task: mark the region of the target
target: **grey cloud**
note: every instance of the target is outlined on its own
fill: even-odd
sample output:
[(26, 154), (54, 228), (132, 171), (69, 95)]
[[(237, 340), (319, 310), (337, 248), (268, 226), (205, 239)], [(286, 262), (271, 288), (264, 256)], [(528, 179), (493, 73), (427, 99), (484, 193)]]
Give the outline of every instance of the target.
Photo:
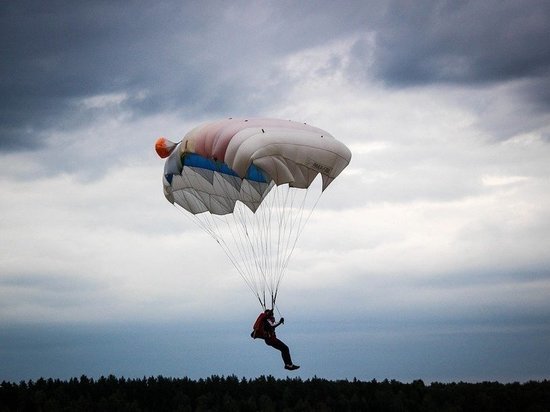
[(49, 290), (53, 292), (66, 291), (73, 291), (82, 289), (83, 287), (88, 290), (93, 289), (97, 289), (97, 283), (87, 279), (75, 279), (74, 277), (59, 275), (48, 275), (43, 273), (39, 274), (24, 273), (26, 274), (8, 275), (3, 275), (0, 281), (1, 286), (17, 288), (34, 288), (42, 290)]
[[(2, 132), (0, 143), (3, 149), (26, 148), (40, 143), (40, 130), (80, 124), (82, 120), (73, 104), (79, 99), (101, 94), (125, 92), (130, 98), (126, 103), (137, 112), (158, 111), (171, 105), (190, 105), (200, 100), (199, 66), (194, 66), (194, 56), (190, 44), (192, 40), (180, 38), (179, 27), (184, 27), (192, 38), (197, 13), (179, 6), (162, 3), (158, 8), (134, 7), (121, 3), (98, 2), (82, 3), (49, 2), (42, 5), (11, 3), (2, 5), (2, 37), (8, 39), (8, 47), (3, 59), (1, 89), (3, 97), (0, 113)], [(132, 98), (141, 93), (145, 98), (139, 99)]]
[[(397, 1), (391, 3), (381, 24), (377, 26), (373, 73), (390, 86), (404, 86), (421, 85), (440, 82), (468, 85), (528, 78), (536, 85), (548, 84), (550, 76), (550, 44), (547, 40), (550, 36), (550, 6), (546, 1), (531, 0), (524, 2), (506, 1), (462, 2), (425, 2), (411, 6), (409, 2)], [(550, 100), (546, 94), (535, 93), (530, 96), (549, 105)], [(362, 49), (359, 44), (355, 51)]]
[[(166, 59), (166, 49), (174, 40), (176, 23), (192, 28), (193, 24), (192, 13), (184, 13), (175, 6), (162, 5), (157, 8), (132, 7), (124, 3), (96, 2), (76, 3), (62, 2), (27, 2), (3, 3), (1, 11), (1, 34), (3, 39), (7, 39), (7, 46), (2, 60), (0, 89), (3, 97), (0, 109), (1, 130), (0, 147), (4, 149), (28, 148), (41, 144), (41, 131), (53, 128), (60, 129), (80, 124), (82, 118), (74, 104), (80, 99), (96, 95), (123, 92), (132, 97), (146, 89), (154, 90), (153, 85), (164, 76), (162, 68)], [(139, 102), (133, 106), (146, 109), (148, 104), (161, 110), (163, 102), (154, 92), (146, 96), (151, 102), (128, 99), (128, 103)], [(193, 97), (193, 87), (188, 79), (178, 81), (178, 91)], [(181, 70), (185, 73), (185, 64), (181, 64)]]
[[(404, 283), (427, 288), (461, 289), (466, 288), (473, 288), (487, 286), (504, 286), (513, 284), (525, 286), (534, 285), (533, 288), (542, 282), (550, 281), (550, 272), (544, 263), (534, 264), (512, 267), (506, 267), (497, 269), (493, 268), (490, 269), (482, 268), (466, 271), (462, 268), (444, 273), (438, 273), (434, 276), (427, 278), (404, 280)], [(547, 309), (550, 313), (550, 305), (547, 305)]]
[(0, 288), (3, 292), (3, 296), (0, 302), (0, 311), (4, 312), (5, 319), (15, 316), (22, 320), (30, 313), (36, 313), (52, 311), (59, 311), (68, 315), (73, 314), (75, 309), (80, 310), (86, 305), (97, 303), (97, 299), (102, 299), (99, 294), (107, 288), (99, 282), (94, 280), (61, 275), (49, 275), (41, 273), (21, 273), (12, 275), (3, 275), (0, 279)]
[[(399, 87), (437, 82), (472, 84), (527, 78), (531, 81), (522, 89), (526, 97), (539, 103), (550, 103), (550, 96), (544, 91), (550, 75), (550, 7), (543, 1), (515, 2), (432, 2), (411, 6), (398, 1), (383, 4), (360, 1), (300, 3), (290, 2), (197, 2), (162, 1), (154, 4), (145, 2), (41, 2), (31, 1), (5, 2), (0, 5), (0, 34), (6, 43), (0, 65), (0, 151), (42, 148), (52, 130), (68, 130), (90, 124), (103, 113), (77, 106), (82, 99), (99, 95), (125, 94), (121, 107), (130, 118), (167, 111), (179, 112), (186, 117), (210, 117), (261, 113), (293, 86), (276, 66), (286, 55), (334, 40), (360, 34), (375, 34), (374, 47), (359, 40), (352, 51), (351, 75), (362, 77), (373, 75), (390, 85)], [(319, 69), (340, 71), (343, 63), (334, 61), (332, 66)]]
[[(284, 79), (278, 78), (272, 67), (281, 55), (325, 41), (340, 32), (342, 24), (347, 22), (350, 30), (361, 24), (361, 18), (354, 17), (355, 22), (349, 22), (358, 6), (351, 9), (342, 9), (333, 5), (296, 7), (295, 3), (213, 3), (163, 1), (155, 4), (144, 2), (108, 2), (96, 1), (80, 3), (62, 1), (48, 2), (24, 1), (3, 3), (0, 7), (0, 35), (7, 41), (0, 67), (0, 92), (3, 96), (0, 108), (0, 151), (42, 147), (47, 130), (70, 128), (92, 121), (96, 114), (74, 106), (81, 99), (103, 94), (124, 93), (127, 97), (124, 104), (129, 113), (137, 116), (169, 110), (180, 110), (189, 116), (208, 113), (212, 116), (231, 113), (258, 111), (269, 105), (272, 97), (282, 94)], [(330, 9), (341, 17), (334, 17)]]
[(412, 8), (400, 1), (393, 2), (388, 9), (382, 26), (377, 30), (376, 74), (390, 84), (407, 85), (439, 81), (465, 83), (501, 81), (525, 77), (536, 77), (548, 74), (550, 69), (550, 45), (547, 40), (550, 36), (550, 6), (544, 1), (532, 0), (520, 3), (512, 1), (466, 2), (428, 2)]

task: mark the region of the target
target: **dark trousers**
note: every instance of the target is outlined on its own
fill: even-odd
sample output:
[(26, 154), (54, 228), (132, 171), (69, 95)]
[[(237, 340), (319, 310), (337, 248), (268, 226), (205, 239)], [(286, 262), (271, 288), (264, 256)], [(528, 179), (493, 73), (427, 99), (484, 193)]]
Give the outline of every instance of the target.
[(275, 337), (265, 338), (265, 343), (269, 346), (270, 346), (280, 351), (285, 365), (291, 365), (292, 363), (289, 349), (287, 345), (277, 338)]

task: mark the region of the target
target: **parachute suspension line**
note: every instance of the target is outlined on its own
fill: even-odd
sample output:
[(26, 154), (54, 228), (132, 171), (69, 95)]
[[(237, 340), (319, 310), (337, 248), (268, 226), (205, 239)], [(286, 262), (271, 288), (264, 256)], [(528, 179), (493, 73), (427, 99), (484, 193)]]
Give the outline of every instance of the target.
[(278, 312), (280, 318), (282, 318), (283, 317), (281, 312), (280, 311), (278, 307), (275, 303), (276, 302), (273, 302), (272, 309), (277, 311), (277, 314)]
[(257, 292), (257, 287), (254, 286), (247, 277), (239, 263), (238, 259), (235, 256), (222, 237), (217, 232), (217, 225), (215, 219), (208, 218), (209, 213), (203, 213), (204, 216), (191, 214), (187, 211), (178, 205), (174, 204), (175, 209), (181, 213), (192, 222), (203, 230), (218, 243), (247, 286), (257, 298), (262, 306), (265, 306), (265, 297), (262, 299)]
[[(224, 228), (235, 238), (235, 234), (231, 224), (226, 216), (214, 215), (208, 212), (198, 213), (191, 216), (182, 209), (177, 208), (186, 216), (190, 217), (192, 221), (213, 238), (220, 246), (247, 286), (257, 297), (260, 302), (263, 302), (258, 292), (258, 285), (250, 281), (250, 277), (246, 275), (247, 269), (238, 263), (241, 261), (247, 263), (251, 259), (239, 259), (239, 256), (246, 256), (246, 247), (243, 251), (243, 246), (242, 242), (236, 241), (231, 244), (236, 245), (237, 251), (233, 250), (227, 243), (223, 234)], [(192, 182), (203, 178), (196, 175), (192, 178), (190, 173), (182, 173), (181, 176), (184, 177), (189, 187), (196, 187)], [(199, 192), (195, 196), (200, 197)], [(248, 272), (252, 271), (248, 268)], [(215, 172), (214, 176), (218, 175)], [(265, 303), (265, 296), (263, 300)]]
[[(233, 214), (225, 216), (225, 220), (228, 231), (234, 241), (230, 243), (235, 247), (230, 247), (227, 242), (219, 243), (223, 248), (245, 282), (253, 292), (261, 303), (262, 307), (266, 307), (267, 301), (266, 291), (267, 279), (269, 275), (266, 268), (265, 261), (265, 256), (270, 256), (264, 253), (262, 258), (262, 242), (266, 243), (265, 228), (269, 228), (269, 224), (261, 224), (262, 220), (258, 220), (245, 204), (237, 201), (234, 207)], [(241, 183), (241, 193), (247, 194), (250, 199), (257, 198), (257, 192), (251, 186), (247, 186)], [(224, 189), (228, 198), (231, 198), (233, 194), (226, 188), (230, 187), (221, 183), (219, 187)], [(268, 194), (274, 184), (270, 182), (270, 187), (264, 188), (264, 192), (263, 197)], [(219, 175), (215, 174), (216, 177), (220, 183), (224, 179)], [(265, 208), (259, 207), (260, 214)], [(242, 259), (236, 259), (237, 254)], [(256, 194), (251, 193), (254, 190)]]
[[(268, 193), (267, 193), (261, 205), (255, 213), (254, 217), (251, 216), (252, 222), (254, 222), (256, 231), (251, 247), (254, 251), (255, 255), (255, 262), (257, 266), (257, 274), (260, 279), (265, 299), (267, 292), (273, 297), (273, 277), (274, 277), (272, 252), (273, 248), (273, 237), (272, 224), (274, 209), (272, 205), (277, 196), (280, 188), (276, 187)], [(267, 307), (267, 300), (264, 301)]]
[[(277, 230), (276, 237), (277, 235), (275, 257), (271, 263), (271, 269), (273, 274), (270, 285), (270, 289), (272, 304), (274, 304), (275, 298), (275, 279), (278, 275), (278, 269), (281, 260), (282, 246), (281, 238), (282, 232), (282, 221), (284, 218), (284, 206), (288, 197), (288, 186), (286, 185), (280, 187), (276, 197), (275, 195), (273, 201), (274, 206), (270, 208), (274, 215), (273, 217), (276, 221), (276, 226)], [(285, 188), (287, 189), (284, 196), (281, 195)]]
[[(234, 250), (230, 247), (228, 243), (224, 241), (224, 249), (227, 255), (232, 257), (232, 262), (245, 282), (256, 296), (261, 304), (265, 305), (265, 291), (262, 287), (263, 283), (255, 275), (256, 271), (254, 265), (256, 258), (254, 253), (254, 249), (250, 247), (251, 240), (254, 236), (254, 229), (247, 217), (247, 212), (246, 207), (243, 203), (237, 202), (232, 215), (225, 215), (226, 227), (233, 240), (230, 244), (234, 246)], [(222, 179), (218, 174), (217, 179)], [(240, 256), (240, 260), (235, 256)], [(245, 247), (248, 243), (249, 247)]]
[[(287, 184), (276, 186), (272, 181), (269, 187), (258, 188), (244, 180), (232, 182), (215, 171), (210, 179), (213, 185), (219, 190), (225, 192), (223, 196), (217, 196), (192, 188), (201, 186), (201, 181), (206, 178), (185, 165), (186, 172), (180, 175), (184, 180), (185, 192), (175, 191), (174, 196), (184, 204), (190, 205), (191, 209), (201, 210), (194, 205), (201, 203), (214, 206), (218, 204), (231, 206), (223, 203), (239, 198), (249, 199), (259, 206), (254, 213), (243, 201), (237, 201), (234, 205), (233, 213), (225, 215), (217, 215), (206, 211), (190, 215), (181, 208), (177, 208), (187, 216), (218, 243), (247, 286), (254, 294), (265, 310), (270, 302), (273, 309), (275, 307), (279, 288), (298, 240), (305, 226), (317, 204), (322, 193), (321, 190), (313, 206), (308, 201), (309, 189), (294, 188)], [(263, 199), (258, 199), (260, 192)]]
[(276, 238), (272, 229), (275, 227), (273, 222), (274, 216), (280, 211), (278, 206), (273, 206), (278, 204), (279, 193), (281, 190), (281, 186), (277, 186), (268, 194), (255, 214), (254, 222), (256, 223), (258, 232), (253, 247), (256, 252), (258, 271), (261, 275), (262, 279), (263, 289), (271, 298), (273, 305), (274, 287), (274, 279), (276, 275), (276, 256), (274, 256), (274, 249), (279, 243), (275, 244)]
[(254, 250), (258, 273), (261, 274), (262, 290), (265, 296), (266, 288), (271, 300), (272, 308), (275, 304), (280, 284), (284, 276), (292, 254), (302, 231), (320, 197), (320, 193), (311, 211), (307, 217), (305, 211), (312, 206), (305, 207), (308, 202), (308, 190), (299, 190), (288, 185), (280, 185), (271, 191), (260, 207), (256, 212), (255, 220), (259, 234), (255, 239), (255, 243), (251, 244)]
[[(280, 272), (278, 275), (274, 289), (275, 291), (273, 301), (275, 302), (279, 286), (283, 278), (299, 238), (317, 205), (323, 192), (320, 191), (312, 206), (306, 206), (310, 189), (295, 191), (292, 193), (302, 192), (304, 195), (297, 206), (298, 211), (296, 214), (292, 213), (288, 213), (287, 216), (290, 216), (289, 221), (290, 230), (289, 235), (283, 238), (287, 240), (285, 250), (286, 250), (283, 263), (280, 266)], [(292, 197), (291, 207), (294, 207), (294, 203), (296, 196)], [(306, 209), (310, 212), (306, 214)], [(293, 215), (295, 219), (291, 219)]]
[[(234, 212), (234, 216), (236, 224), (234, 229), (236, 230), (240, 240), (236, 243), (242, 245), (243, 252), (242, 255), (247, 265), (247, 274), (248, 278), (254, 285), (255, 293), (260, 301), (264, 303), (261, 304), (265, 307), (265, 282), (262, 282), (262, 276), (265, 277), (258, 265), (258, 259), (256, 251), (254, 247), (253, 241), (256, 236), (257, 229), (253, 226), (253, 221), (246, 216), (252, 212), (245, 210), (245, 204), (237, 203)], [(244, 247), (248, 244), (248, 248)]]
[(254, 251), (256, 249), (258, 269), (262, 278), (262, 283), (266, 300), (267, 298), (267, 294), (271, 295), (270, 280), (272, 276), (272, 272), (270, 268), (270, 252), (272, 240), (271, 239), (271, 223), (270, 225), (272, 210), (270, 203), (272, 197), (277, 195), (278, 187), (275, 187), (261, 205), (255, 213), (255, 221), (257, 225), (258, 234), (255, 239)]
[(247, 213), (251, 212), (245, 209), (245, 204), (236, 204), (236, 207), (234, 211), (235, 225), (234, 229), (239, 236), (239, 240), (235, 243), (240, 246), (242, 251), (240, 256), (244, 257), (240, 260), (245, 264), (247, 273), (246, 276), (248, 280), (253, 286), (253, 291), (264, 309), (266, 300), (264, 283), (258, 275), (257, 259), (255, 251), (251, 245), (255, 235), (255, 229), (252, 224), (254, 222), (247, 218)]
[(284, 196), (280, 196), (276, 207), (277, 213), (277, 222), (278, 232), (276, 260), (274, 270), (274, 274), (271, 287), (272, 291), (272, 302), (275, 303), (280, 282), (284, 269), (282, 265), (288, 253), (288, 238), (291, 234), (293, 228), (292, 215), (293, 217), (292, 209), (297, 190), (291, 190), (290, 185), (285, 185), (286, 190)]
[[(242, 242), (238, 237), (239, 233), (235, 231), (235, 229), (226, 217), (220, 219), (225, 225), (226, 228), (231, 237), (236, 240), (231, 244), (235, 245), (233, 249), (225, 239), (222, 233), (222, 229), (219, 229), (216, 222), (218, 219), (211, 215), (210, 218), (213, 223), (212, 224), (216, 226), (216, 230), (214, 233), (214, 237), (228, 258), (248, 287), (256, 296), (261, 303), (262, 300), (257, 283), (249, 275), (253, 269), (250, 269), (250, 259), (246, 257), (247, 254)], [(207, 212), (205, 215), (209, 215)]]

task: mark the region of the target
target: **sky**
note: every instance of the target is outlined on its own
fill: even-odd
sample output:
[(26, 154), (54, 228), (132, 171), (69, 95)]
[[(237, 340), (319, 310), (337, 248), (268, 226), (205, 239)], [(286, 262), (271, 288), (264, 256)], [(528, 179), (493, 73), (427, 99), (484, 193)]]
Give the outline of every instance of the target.
[[(0, 380), (114, 376), (163, 376), (199, 378), (221, 375), (377, 380), (472, 381), (519, 381), (550, 379), (550, 58), (550, 6), (546, 0), (506, 1), (247, 1), (21, 1), (0, 3), (0, 195)], [(164, 199), (162, 191), (163, 162), (152, 149), (158, 135), (177, 141), (198, 123), (222, 118), (257, 116), (289, 119), (320, 127), (347, 145), (353, 156), (349, 167), (325, 190), (296, 248), (279, 292), (278, 307), (286, 322), (277, 331), (302, 369), (291, 373), (284, 370), (278, 353), (248, 335), (261, 307), (216, 243)]]

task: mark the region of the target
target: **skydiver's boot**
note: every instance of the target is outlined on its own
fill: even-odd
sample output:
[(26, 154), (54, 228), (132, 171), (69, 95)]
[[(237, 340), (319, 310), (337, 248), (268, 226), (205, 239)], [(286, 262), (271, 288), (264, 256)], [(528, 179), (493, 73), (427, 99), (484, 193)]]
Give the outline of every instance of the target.
[(290, 365), (285, 365), (285, 369), (290, 370), (294, 370), (299, 369), (300, 366), (292, 364), (288, 364)]

